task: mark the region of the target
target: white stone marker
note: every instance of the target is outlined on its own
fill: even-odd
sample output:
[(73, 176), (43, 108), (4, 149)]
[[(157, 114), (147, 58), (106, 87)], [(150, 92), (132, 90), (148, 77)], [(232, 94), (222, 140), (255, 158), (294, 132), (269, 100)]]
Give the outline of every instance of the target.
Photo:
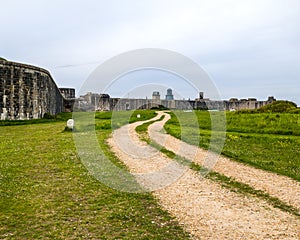
[(69, 129), (73, 129), (74, 127), (74, 120), (73, 119), (69, 119), (67, 122), (67, 126)]

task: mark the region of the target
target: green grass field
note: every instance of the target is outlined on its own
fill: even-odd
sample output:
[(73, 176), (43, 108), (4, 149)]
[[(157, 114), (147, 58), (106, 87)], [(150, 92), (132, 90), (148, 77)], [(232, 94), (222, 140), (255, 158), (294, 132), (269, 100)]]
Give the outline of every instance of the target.
[[(72, 131), (64, 131), (67, 118), (71, 118), (71, 114), (64, 113), (53, 118), (28, 121), (0, 121), (0, 239), (185, 239), (189, 236), (170, 215), (159, 207), (155, 199), (149, 194), (133, 194), (121, 192), (111, 189), (95, 179), (85, 168), (79, 158), (74, 144)], [(285, 113), (237, 113), (226, 113), (227, 121), (226, 141), (223, 150), (223, 154), (242, 162), (300, 180), (300, 115)], [(205, 148), (209, 146), (211, 134), (210, 114), (222, 114), (217, 112), (196, 111), (197, 124), (191, 122), (194, 112), (187, 112), (175, 111), (176, 115), (181, 119), (181, 128), (174, 113), (172, 118), (164, 128), (171, 134), (179, 138), (184, 131), (185, 141)], [(106, 155), (113, 163), (122, 168), (126, 168), (111, 152), (105, 141), (113, 129), (133, 121), (149, 119), (155, 116), (154, 111), (144, 111), (128, 112), (109, 112), (97, 113), (93, 127), (96, 131), (99, 143)], [(216, 126), (215, 134), (222, 136), (222, 120)], [(137, 114), (142, 115), (138, 120)]]
[[(226, 139), (222, 153), (231, 158), (254, 166), (260, 168), (280, 174), (285, 175), (300, 181), (300, 115), (287, 113), (251, 113), (229, 112), (226, 115)], [(181, 138), (183, 131), (185, 134), (182, 139), (187, 142), (207, 149), (210, 143), (211, 131), (210, 116), (225, 114), (220, 112), (213, 112), (201, 111), (189, 112), (175, 111), (172, 115), (172, 119), (169, 120), (165, 126), (166, 131), (177, 138)], [(216, 124), (215, 130), (216, 141), (218, 144), (218, 133), (222, 137), (222, 132), (217, 132), (223, 127)], [(191, 122), (195, 112), (198, 122), (198, 127), (196, 122)], [(180, 119), (180, 126), (178, 120), (178, 119)]]
[[(0, 131), (0, 239), (187, 239), (188, 235), (170, 215), (159, 207), (155, 199), (149, 194), (132, 194), (120, 192), (107, 187), (90, 175), (81, 162), (77, 155), (71, 132), (64, 131), (66, 119), (71, 118), (70, 114), (63, 114), (54, 119), (42, 120), (30, 122), (3, 122)], [(113, 163), (119, 161), (110, 151), (104, 141), (111, 132), (110, 113), (97, 113), (96, 118), (96, 128), (99, 142)], [(128, 122), (137, 120), (136, 113), (128, 112), (120, 112), (115, 122), (115, 126), (119, 126)], [(155, 115), (153, 111), (140, 111), (141, 119), (151, 118)]]

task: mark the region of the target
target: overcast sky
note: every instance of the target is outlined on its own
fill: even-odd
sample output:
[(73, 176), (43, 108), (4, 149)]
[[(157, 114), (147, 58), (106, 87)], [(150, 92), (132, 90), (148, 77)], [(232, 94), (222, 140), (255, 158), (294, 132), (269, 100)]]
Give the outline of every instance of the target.
[[(272, 95), (279, 99), (288, 99), (300, 105), (300, 0), (203, 0), (171, 0), (109, 0), (79, 1), (12, 0), (1, 1), (0, 42), (0, 56), (9, 60), (32, 64), (48, 69), (59, 87), (75, 87), (77, 91), (89, 75), (98, 65), (120, 53), (141, 48), (159, 48), (168, 49), (183, 54), (198, 63), (211, 76), (223, 99), (234, 97), (241, 98), (254, 97), (263, 100)], [(163, 85), (174, 87), (174, 77), (167, 74), (144, 71), (143, 73), (131, 74), (133, 83), (139, 78), (155, 79)], [(122, 78), (111, 92), (112, 96), (123, 95), (117, 89), (123, 89)], [(183, 92), (184, 98), (195, 98), (196, 93), (191, 90)], [(124, 77), (130, 82), (130, 75)]]

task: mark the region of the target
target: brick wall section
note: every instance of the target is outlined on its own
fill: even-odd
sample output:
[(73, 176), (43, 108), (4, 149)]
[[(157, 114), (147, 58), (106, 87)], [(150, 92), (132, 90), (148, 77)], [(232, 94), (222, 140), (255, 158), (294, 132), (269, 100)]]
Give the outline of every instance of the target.
[(37, 67), (29, 65), (6, 61), (0, 61), (0, 108), (1, 120), (12, 120), (35, 119), (42, 118), (45, 113), (56, 114), (64, 111), (64, 104), (65, 100), (50, 74), (47, 70)]

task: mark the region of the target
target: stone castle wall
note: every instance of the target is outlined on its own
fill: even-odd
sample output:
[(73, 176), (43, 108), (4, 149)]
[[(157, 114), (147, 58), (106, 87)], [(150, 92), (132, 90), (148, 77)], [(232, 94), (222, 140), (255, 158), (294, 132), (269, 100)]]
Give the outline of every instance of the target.
[(115, 98), (110, 98), (108, 94), (101, 94), (99, 98), (99, 102), (96, 108), (101, 111), (106, 111), (113, 110), (118, 111), (123, 110), (146, 109), (150, 109), (153, 107), (163, 106), (170, 109), (185, 110), (201, 109), (216, 110), (225, 110), (227, 111), (232, 110), (253, 109), (257, 109), (261, 107), (276, 101), (273, 97), (269, 97), (269, 99), (265, 101), (258, 101), (255, 99), (247, 99), (238, 100), (236, 99), (227, 101), (219, 100), (220, 101), (206, 99), (184, 100), (172, 100), (150, 99), (137, 99)]
[[(44, 69), (30, 65), (0, 60), (0, 112), (1, 120), (12, 120), (35, 119), (42, 118), (45, 113), (55, 114), (66, 111), (72, 111), (75, 100), (75, 89), (71, 88), (58, 88), (56, 84), (48, 71)], [(79, 110), (92, 111), (98, 110), (103, 111), (113, 110), (117, 111), (121, 110), (150, 109), (154, 107), (163, 106), (170, 109), (187, 110), (197, 109), (220, 110), (229, 110), (256, 109), (268, 104), (276, 100), (272, 97), (265, 101), (258, 101), (255, 99), (231, 99), (228, 101), (216, 101), (207, 99), (203, 99), (203, 93), (201, 92), (198, 99), (192, 100), (174, 100), (173, 97), (168, 100), (161, 100), (159, 92), (155, 92), (153, 99), (138, 99), (112, 98), (107, 94), (100, 94), (88, 93), (78, 99)], [(168, 89), (170, 95), (172, 90)]]
[(37, 67), (29, 65), (7, 61), (0, 61), (0, 110), (1, 120), (12, 120), (35, 119), (42, 118), (45, 113), (56, 114), (65, 111), (65, 107), (71, 107), (72, 100), (64, 98), (50, 74), (47, 70)]

